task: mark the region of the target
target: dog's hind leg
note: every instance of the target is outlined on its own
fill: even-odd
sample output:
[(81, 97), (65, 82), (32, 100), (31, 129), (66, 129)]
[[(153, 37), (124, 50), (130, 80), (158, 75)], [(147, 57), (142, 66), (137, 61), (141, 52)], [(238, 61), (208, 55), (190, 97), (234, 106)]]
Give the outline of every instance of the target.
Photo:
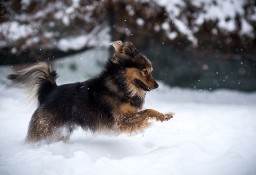
[(32, 142), (44, 141), (48, 143), (59, 141), (61, 140), (65, 141), (69, 138), (62, 135), (61, 126), (62, 126), (56, 115), (53, 114), (42, 108), (38, 108), (34, 113), (30, 122), (28, 131), (27, 136), (27, 142)]
[(72, 133), (75, 128), (75, 126), (73, 125), (69, 125), (67, 126), (63, 126), (61, 130), (60, 128), (60, 132), (57, 137), (58, 139), (58, 141), (64, 141), (62, 142), (66, 143), (68, 142), (70, 137)]
[(173, 117), (174, 114), (172, 113), (167, 114), (163, 114), (155, 110), (151, 109), (147, 109), (139, 112), (126, 114), (120, 116), (116, 119), (115, 128), (116, 129), (119, 131), (124, 132), (129, 132), (131, 133), (136, 132), (145, 128), (149, 126), (150, 125), (149, 120), (149, 119), (154, 118), (157, 120), (163, 121), (168, 120)]

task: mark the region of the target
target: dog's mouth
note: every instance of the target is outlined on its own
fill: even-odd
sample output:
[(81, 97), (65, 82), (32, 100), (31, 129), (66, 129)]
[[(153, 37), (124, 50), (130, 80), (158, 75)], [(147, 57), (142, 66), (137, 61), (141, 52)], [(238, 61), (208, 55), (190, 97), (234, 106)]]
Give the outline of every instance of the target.
[(135, 81), (136, 86), (144, 90), (145, 91), (149, 91), (153, 89), (144, 84), (141, 80), (137, 79), (133, 80)]

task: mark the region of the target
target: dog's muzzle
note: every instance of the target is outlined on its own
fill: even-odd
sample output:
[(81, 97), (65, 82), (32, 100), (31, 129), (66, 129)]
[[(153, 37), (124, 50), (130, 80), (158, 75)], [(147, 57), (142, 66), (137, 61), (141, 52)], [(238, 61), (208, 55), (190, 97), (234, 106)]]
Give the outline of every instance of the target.
[(154, 82), (154, 89), (158, 88), (159, 86), (157, 82), (155, 80)]
[(144, 91), (148, 91), (158, 88), (159, 86), (155, 80), (154, 82), (154, 86), (153, 87), (149, 87), (140, 80), (139, 79), (135, 79), (135, 82), (136, 86), (144, 90)]

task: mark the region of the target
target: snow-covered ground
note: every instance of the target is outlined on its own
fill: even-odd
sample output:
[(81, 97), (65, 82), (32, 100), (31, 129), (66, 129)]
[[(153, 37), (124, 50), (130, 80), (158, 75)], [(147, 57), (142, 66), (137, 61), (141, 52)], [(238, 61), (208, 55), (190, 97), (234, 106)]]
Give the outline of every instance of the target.
[[(234, 91), (220, 90), (212, 92), (187, 90), (189, 89), (170, 88), (161, 83), (158, 89), (147, 94), (145, 107), (157, 109), (162, 112), (175, 111), (176, 117), (167, 122), (153, 122), (152, 126), (143, 132), (136, 135), (124, 135), (115, 136), (92, 134), (79, 129), (72, 135), (69, 143), (37, 144), (25, 144), (24, 140), (30, 118), (36, 107), (36, 103), (31, 103), (26, 97), (26, 93), (22, 90), (12, 87), (5, 77), (12, 70), (8, 67), (0, 67), (1, 76), (0, 83), (0, 175), (85, 175), (102, 174), (131, 175), (135, 174), (160, 175), (256, 175), (256, 93), (243, 93)], [(83, 80), (100, 71), (102, 64), (108, 56), (106, 51), (99, 50), (88, 52), (74, 56), (72, 60), (67, 58), (63, 60), (56, 61), (54, 64), (58, 71), (60, 76), (57, 83), (64, 83)]]

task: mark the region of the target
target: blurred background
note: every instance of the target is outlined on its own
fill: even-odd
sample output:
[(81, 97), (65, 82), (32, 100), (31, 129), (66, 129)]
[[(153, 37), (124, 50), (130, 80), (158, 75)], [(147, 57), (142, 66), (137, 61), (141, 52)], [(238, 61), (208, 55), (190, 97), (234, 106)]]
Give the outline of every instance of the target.
[[(61, 0), (0, 0), (0, 65), (14, 65), (32, 63), (45, 60), (52, 61), (56, 59), (60, 60), (64, 57), (71, 60), (76, 57), (75, 55), (90, 51), (91, 49), (104, 50), (106, 54), (100, 54), (103, 62), (112, 55), (109, 45), (114, 40), (132, 41), (138, 49), (152, 61), (154, 68), (154, 77), (173, 87), (190, 88), (200, 90), (233, 89), (243, 91), (256, 91), (256, 0), (250, 0), (124, 0)], [(76, 71), (78, 62), (69, 61), (69, 69)], [(79, 60), (83, 62), (87, 58)]]

